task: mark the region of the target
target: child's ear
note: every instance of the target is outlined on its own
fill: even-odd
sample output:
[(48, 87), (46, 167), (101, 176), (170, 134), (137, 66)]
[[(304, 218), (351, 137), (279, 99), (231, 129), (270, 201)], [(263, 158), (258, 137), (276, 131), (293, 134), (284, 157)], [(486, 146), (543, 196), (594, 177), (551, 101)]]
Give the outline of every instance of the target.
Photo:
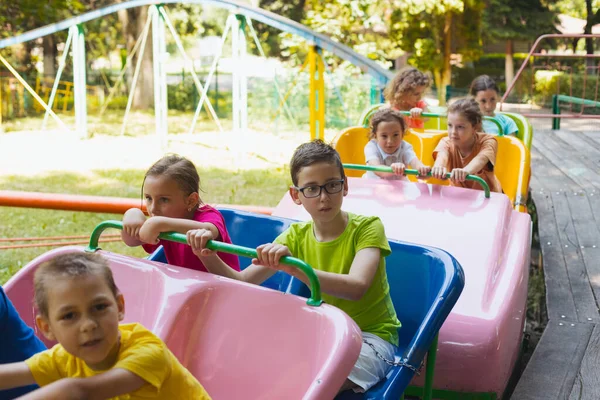
[(295, 204), (300, 205), (302, 204), (299, 198), (299, 191), (294, 186), (290, 186), (289, 191), (289, 193)]
[(118, 293), (116, 297), (117, 304), (118, 310), (118, 316), (120, 322), (124, 319), (125, 309), (125, 305), (124, 296), (120, 293)]
[(37, 316), (36, 314), (36, 324), (38, 328), (47, 339), (51, 341), (55, 341), (56, 339), (52, 331), (51, 330), (50, 325), (46, 317), (41, 316), (43, 315), (38, 314)]
[(187, 203), (188, 210), (191, 211), (196, 208), (199, 204), (199, 199), (200, 201), (199, 195), (197, 192), (193, 192), (188, 196)]
[(349, 189), (348, 180), (346, 176), (344, 178), (344, 183), (343, 196), (346, 196), (348, 193)]

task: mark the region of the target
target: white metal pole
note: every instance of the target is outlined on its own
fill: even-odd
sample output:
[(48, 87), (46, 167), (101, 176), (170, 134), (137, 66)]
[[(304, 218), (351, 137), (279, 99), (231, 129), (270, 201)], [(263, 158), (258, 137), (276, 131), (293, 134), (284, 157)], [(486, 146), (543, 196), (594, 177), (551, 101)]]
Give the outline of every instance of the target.
[[(57, 73), (49, 99), (48, 103), (50, 108), (52, 108), (62, 73), (64, 69), (68, 55), (71, 43), (73, 36), (73, 31), (69, 29), (68, 35), (63, 52), (59, 61), (59, 67)], [(49, 114), (46, 109), (42, 125), (42, 130), (46, 129), (47, 122)]]

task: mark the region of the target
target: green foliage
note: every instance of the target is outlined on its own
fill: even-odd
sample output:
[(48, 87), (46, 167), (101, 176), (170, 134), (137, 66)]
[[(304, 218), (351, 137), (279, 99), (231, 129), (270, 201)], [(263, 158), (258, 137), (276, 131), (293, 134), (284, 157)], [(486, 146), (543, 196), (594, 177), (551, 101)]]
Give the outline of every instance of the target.
[[(551, 106), (552, 95), (557, 94), (561, 94), (591, 100), (598, 100), (598, 91), (596, 84), (596, 77), (583, 74), (572, 74), (557, 70), (541, 70), (535, 72), (535, 90), (534, 99), (536, 104), (543, 105), (547, 107)], [(593, 113), (597, 114), (600, 113), (600, 109), (596, 108), (586, 107), (586, 114)], [(580, 112), (580, 107), (573, 105), (573, 111)], [(570, 109), (570, 105), (565, 106)]]
[(486, 0), (486, 6), (483, 13), (484, 34), (484, 38), (495, 40), (531, 40), (543, 34), (556, 32), (555, 24), (558, 22), (555, 11), (548, 8), (542, 0)]
[[(286, 192), (289, 184), (289, 172), (281, 168), (265, 170), (245, 170), (234, 172), (217, 168), (200, 168), (199, 172), (204, 190), (201, 194), (203, 200), (211, 204), (237, 204), (275, 206)], [(139, 199), (140, 189), (144, 174), (144, 170), (100, 170), (85, 174), (67, 173), (63, 172), (31, 177), (23, 176), (0, 176), (0, 185), (5, 190), (15, 190), (125, 197)], [(0, 237), (41, 237), (71, 235), (89, 235), (94, 227), (101, 221), (109, 219), (121, 219), (122, 215), (20, 208), (0, 207)], [(48, 251), (48, 246), (24, 249), (0, 250), (0, 285), (5, 282), (22, 267), (34, 258)], [(143, 257), (147, 254), (140, 248), (129, 248), (120, 242), (102, 244), (103, 249), (136, 257)], [(112, 229), (108, 234), (118, 233)]]

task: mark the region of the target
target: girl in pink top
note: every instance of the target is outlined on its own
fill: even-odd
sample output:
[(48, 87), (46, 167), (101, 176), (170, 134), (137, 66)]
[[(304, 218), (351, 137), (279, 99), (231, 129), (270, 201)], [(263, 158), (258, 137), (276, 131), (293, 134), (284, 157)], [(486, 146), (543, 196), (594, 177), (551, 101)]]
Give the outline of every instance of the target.
[(430, 84), (430, 77), (412, 66), (399, 71), (386, 88), (384, 94), (391, 107), (400, 111), (410, 111), (411, 116), (406, 118), (409, 128), (424, 129), (424, 119), (420, 117), (422, 113), (427, 111), (427, 105), (422, 98), (423, 94)]
[[(158, 235), (163, 232), (177, 232), (185, 234), (191, 229), (206, 229), (211, 231), (217, 240), (227, 243), (231, 242), (223, 217), (219, 211), (214, 208), (202, 203), (199, 194), (199, 176), (193, 162), (177, 155), (168, 155), (159, 160), (146, 172), (143, 185), (143, 195), (150, 218), (146, 218), (143, 212), (137, 208), (130, 209), (124, 214), (122, 237), (125, 244), (132, 247), (141, 245), (149, 253), (155, 251), (159, 245), (163, 245), (168, 264), (208, 272), (198, 257), (194, 255), (189, 245), (166, 241), (158, 239)], [(230, 267), (236, 271), (240, 270), (238, 257), (231, 254), (217, 253), (222, 260)]]

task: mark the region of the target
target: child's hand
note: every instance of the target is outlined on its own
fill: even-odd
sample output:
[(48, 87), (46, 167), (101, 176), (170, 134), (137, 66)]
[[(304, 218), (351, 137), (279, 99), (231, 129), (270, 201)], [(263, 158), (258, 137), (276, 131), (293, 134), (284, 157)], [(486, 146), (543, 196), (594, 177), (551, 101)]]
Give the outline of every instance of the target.
[(439, 179), (446, 179), (447, 170), (446, 167), (440, 166), (435, 166), (431, 169), (431, 173), (432, 177)]
[(267, 243), (257, 247), (257, 258), (253, 259), (252, 263), (256, 265), (262, 265), (266, 267), (274, 269), (281, 270), (285, 272), (290, 273), (290, 269), (294, 270), (295, 268), (279, 264), (279, 260), (283, 257), (292, 255), (288, 248), (280, 244), (272, 243)]
[(208, 256), (214, 255), (216, 253), (206, 247), (209, 240), (215, 240), (213, 233), (209, 230), (205, 229), (196, 229), (194, 230), (189, 230), (186, 235), (188, 243), (191, 247), (194, 254), (199, 257)]
[(404, 171), (406, 167), (405, 164), (401, 163), (392, 163), (391, 166), (392, 169), (394, 174), (396, 175), (400, 175), (400, 176), (404, 175)]
[(418, 173), (419, 171), (419, 176), (424, 177), (426, 177), (432, 169), (430, 166), (426, 166), (424, 165), (417, 168)]
[(466, 169), (456, 168), (452, 170), (450, 179), (454, 182), (456, 183), (465, 181), (467, 176), (469, 173)]
[(413, 107), (415, 108), (410, 109), (410, 113), (412, 118), (420, 118), (422, 113), (423, 113), (423, 109), (418, 107)]
[(138, 209), (130, 209), (124, 214), (122, 224), (123, 222), (123, 230), (127, 235), (131, 237), (139, 240), (139, 232), (142, 226), (145, 222), (146, 218), (142, 211)]
[(161, 232), (162, 234), (162, 228), (161, 224), (162, 220), (161, 217), (154, 216), (147, 219), (139, 230), (139, 240), (145, 243), (154, 244), (158, 244), (159, 242), (158, 237)]

